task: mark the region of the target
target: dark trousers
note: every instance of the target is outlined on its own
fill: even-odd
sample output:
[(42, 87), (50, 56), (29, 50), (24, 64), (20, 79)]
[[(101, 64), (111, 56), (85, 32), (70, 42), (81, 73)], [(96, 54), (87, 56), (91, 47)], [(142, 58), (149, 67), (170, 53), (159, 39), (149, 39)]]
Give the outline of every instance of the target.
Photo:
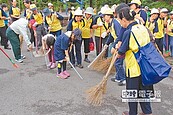
[[(82, 44), (82, 40), (77, 40), (74, 42), (74, 46), (72, 48), (70, 53), (70, 60), (72, 64), (75, 64), (75, 53), (76, 53), (77, 64), (81, 64), (82, 63), (82, 55), (81, 55), (81, 44)], [(74, 49), (75, 46), (75, 49)], [(74, 52), (76, 52), (74, 53)]]
[[(139, 90), (146, 90), (144, 91), (150, 90), (150, 87), (152, 86), (143, 86), (142, 83), (141, 76), (133, 78), (131, 78), (127, 77), (126, 80), (126, 89), (129, 90), (137, 90), (139, 93)], [(150, 102), (140, 102), (140, 105), (143, 113), (146, 114), (151, 114), (152, 112)], [(129, 115), (137, 115), (138, 111), (137, 112), (138, 106), (138, 102), (128, 102), (129, 108)]]
[(163, 55), (163, 38), (162, 38), (157, 39), (156, 37), (155, 41), (159, 49), (162, 53)]
[(81, 39), (84, 41), (84, 53), (89, 53), (90, 51), (89, 47), (90, 39), (91, 38), (85, 38)]
[(6, 32), (6, 35), (12, 46), (13, 52), (16, 60), (17, 58), (17, 60), (20, 59), (21, 59), (21, 53), (20, 42), (19, 35), (18, 35), (9, 27)]
[(43, 24), (41, 24), (36, 27), (37, 39), (36, 37), (37, 41), (37, 45), (39, 46), (42, 46), (42, 37), (47, 34)]
[[(96, 55), (100, 55), (99, 54), (102, 50), (102, 48), (105, 44), (108, 38), (109, 37), (103, 38), (102, 38), (95, 36), (96, 52)], [(109, 56), (108, 55), (108, 50), (107, 48), (105, 57)]]
[(7, 47), (8, 45), (8, 40), (6, 36), (6, 26), (2, 27), (0, 27), (0, 31), (1, 43), (2, 46)]

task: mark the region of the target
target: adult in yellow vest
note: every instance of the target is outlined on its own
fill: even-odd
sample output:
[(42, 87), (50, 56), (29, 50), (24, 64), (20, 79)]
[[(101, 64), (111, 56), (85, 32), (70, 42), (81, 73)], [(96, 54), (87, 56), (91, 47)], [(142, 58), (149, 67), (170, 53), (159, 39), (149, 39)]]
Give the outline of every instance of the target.
[(168, 12), (169, 11), (165, 8), (164, 8), (160, 10), (160, 14), (158, 18), (156, 19), (158, 24), (158, 30), (159, 30), (155, 35), (155, 40), (158, 47), (161, 52), (163, 53), (163, 45), (164, 31), (164, 27), (165, 29), (164, 25), (165, 27), (164, 20), (167, 16)]
[[(77, 28), (81, 30), (82, 30), (82, 27), (83, 29), (85, 23), (84, 23), (82, 10), (79, 10), (79, 9), (75, 11), (74, 14), (74, 18), (70, 20), (68, 25), (67, 27), (67, 31), (72, 31), (76, 29)], [(70, 54), (70, 60), (74, 66), (75, 64), (75, 58), (76, 56), (77, 61), (77, 65), (76, 66), (80, 68), (83, 68), (82, 64), (82, 60), (81, 49), (82, 40), (76, 40), (73, 47), (72, 48)], [(74, 51), (74, 45), (75, 47), (75, 52)], [(75, 57), (74, 54), (75, 53), (76, 53), (76, 55)], [(81, 35), (80, 37), (82, 37)]]
[(42, 38), (45, 34), (46, 36), (46, 31), (44, 27), (43, 18), (43, 17), (42, 13), (37, 11), (37, 8), (35, 4), (31, 4), (30, 7), (31, 11), (33, 12), (30, 19), (32, 20), (33, 18), (35, 20), (35, 24), (34, 22), (33, 26), (36, 27), (36, 31), (34, 31), (34, 34), (37, 40), (36, 46), (37, 45), (40, 47), (42, 44)]
[(11, 18), (12, 22), (13, 22), (19, 19), (20, 17), (20, 10), (17, 6), (17, 1), (16, 0), (12, 0), (12, 3), (11, 1), (12, 5), (9, 10), (9, 14)]
[(141, 4), (142, 4), (140, 0), (133, 0), (127, 5), (131, 6), (129, 7), (136, 12), (135, 20), (140, 24), (141, 24), (145, 25), (147, 20), (147, 13), (143, 10), (141, 8)]
[(156, 20), (157, 19), (159, 14), (159, 10), (155, 8), (154, 7), (151, 11), (150, 15), (150, 19), (149, 17), (146, 22), (146, 26), (151, 32), (154, 36), (155, 36), (155, 35), (158, 31), (158, 24)]
[(1, 41), (1, 45), (4, 46), (4, 49), (10, 49), (8, 46), (8, 40), (5, 34), (6, 32), (6, 28), (4, 20), (9, 19), (5, 16), (5, 12), (0, 8), (0, 33)]
[[(126, 28), (127, 28), (123, 35), (122, 42), (122, 43), (119, 49), (118, 50), (118, 54), (117, 56), (119, 57), (124, 54), (125, 54), (126, 73), (126, 86), (127, 92), (128, 92), (127, 96), (131, 96), (129, 94), (131, 94), (130, 90), (133, 90), (132, 93), (134, 97), (139, 97), (137, 98), (143, 99), (142, 95), (140, 98), (138, 95), (142, 89), (142, 91), (148, 91), (148, 86), (143, 86), (141, 78), (141, 73), (140, 68), (136, 59), (133, 52), (137, 52), (139, 50), (136, 42), (132, 33), (133, 32), (135, 36), (141, 47), (144, 46), (150, 42), (150, 39), (149, 34), (146, 27), (141, 24), (138, 24), (134, 19), (135, 15), (136, 15), (134, 11), (130, 11), (130, 9), (128, 8), (124, 8), (119, 12), (119, 16), (121, 20), (120, 22), (123, 27)], [(123, 115), (137, 115), (138, 103), (139, 102), (128, 102), (129, 107), (129, 111), (127, 112), (123, 112)], [(144, 115), (152, 115), (152, 111), (151, 109), (150, 102), (140, 102), (141, 108)], [(145, 99), (150, 97), (148, 97), (146, 95)], [(135, 92), (133, 91), (136, 90)]]
[(49, 27), (48, 28), (50, 32), (50, 34), (52, 34), (57, 37), (60, 35), (61, 35), (62, 25), (61, 27), (61, 22), (60, 21), (64, 19), (59, 13), (55, 12), (51, 12), (51, 10), (47, 8), (45, 8), (44, 10), (43, 8), (43, 12), (45, 17), (45, 22)]
[(99, 15), (100, 16), (95, 17), (95, 18), (92, 24), (92, 28), (94, 29), (95, 42), (96, 48), (96, 55), (97, 55), (101, 52), (102, 48), (103, 44), (104, 45), (108, 38), (107, 33), (109, 33), (109, 29), (110, 27), (107, 22), (104, 21), (104, 17), (106, 18), (111, 16), (109, 15), (113, 15), (113, 12), (107, 12), (107, 15), (105, 11), (107, 9), (104, 7), (102, 7), (100, 12)]
[(84, 61), (88, 62), (89, 64), (90, 62), (90, 60), (88, 58), (88, 54), (90, 51), (89, 47), (90, 39), (91, 38), (92, 40), (93, 34), (92, 25), (91, 25), (93, 21), (93, 17), (91, 16), (95, 13), (94, 12), (92, 7), (88, 7), (85, 11), (84, 14), (85, 14), (84, 18), (84, 22), (85, 24), (83, 28), (82, 29), (82, 38), (84, 42), (84, 49), (85, 57)]

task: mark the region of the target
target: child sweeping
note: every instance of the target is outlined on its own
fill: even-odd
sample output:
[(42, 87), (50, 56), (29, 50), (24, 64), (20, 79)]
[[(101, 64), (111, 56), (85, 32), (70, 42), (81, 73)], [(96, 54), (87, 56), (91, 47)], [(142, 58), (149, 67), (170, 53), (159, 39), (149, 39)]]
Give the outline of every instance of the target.
[(42, 42), (43, 52), (45, 49), (49, 49), (48, 53), (49, 52), (48, 54), (49, 62), (49, 64), (47, 66), (48, 68), (53, 69), (56, 67), (56, 62), (54, 56), (54, 48), (55, 38), (52, 34), (48, 34), (46, 35), (42, 38)]
[[(67, 31), (67, 32), (62, 34), (58, 37), (57, 38), (54, 45), (54, 53), (55, 59), (58, 63), (57, 67), (58, 67), (57, 77), (64, 78), (62, 79), (67, 79), (70, 75), (66, 70), (66, 62), (70, 61), (69, 60), (69, 52), (70, 52), (72, 47), (76, 40), (81, 40), (81, 31), (78, 29), (76, 29), (72, 31)], [(62, 70), (63, 67), (63, 72)]]

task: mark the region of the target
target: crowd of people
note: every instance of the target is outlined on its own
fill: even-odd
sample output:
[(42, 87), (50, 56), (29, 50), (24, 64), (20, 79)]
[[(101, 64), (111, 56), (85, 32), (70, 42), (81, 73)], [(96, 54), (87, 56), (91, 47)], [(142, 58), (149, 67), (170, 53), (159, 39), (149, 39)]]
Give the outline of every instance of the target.
[[(36, 51), (40, 50), (45, 51), (49, 50), (48, 55), (49, 61), (48, 68), (52, 69), (58, 67), (57, 77), (65, 79), (71, 75), (66, 70), (66, 62), (69, 61), (76, 67), (83, 68), (82, 61), (82, 54), (81, 47), (84, 42), (84, 62), (90, 63), (89, 55), (90, 51), (90, 41), (95, 40), (96, 57), (104, 49), (106, 49), (105, 59), (117, 50), (118, 54), (118, 58), (115, 62), (115, 66), (116, 70), (115, 77), (111, 78), (112, 82), (117, 82), (121, 86), (126, 84), (126, 89), (149, 90), (153, 90), (153, 86), (143, 86), (141, 82), (140, 71), (139, 66), (134, 56), (133, 52), (137, 52), (138, 48), (133, 36), (131, 33), (133, 32), (142, 47), (147, 44), (151, 39), (150, 34), (152, 34), (152, 41), (154, 40), (162, 54), (166, 51), (172, 58), (173, 54), (173, 11), (169, 12), (167, 8), (152, 8), (150, 11), (148, 7), (143, 8), (140, 0), (133, 0), (127, 4), (123, 3), (110, 7), (106, 5), (103, 6), (97, 14), (92, 7), (87, 7), (84, 11), (79, 8), (71, 7), (71, 10), (66, 31), (63, 34), (62, 30), (61, 21), (65, 18), (53, 9), (53, 4), (49, 3), (47, 8), (43, 9), (42, 11), (38, 10), (36, 5), (32, 4), (30, 0), (24, 0), (23, 2), (25, 7), (24, 14), (24, 18), (20, 18), (21, 12), (17, 5), (16, 0), (12, 0), (9, 15), (7, 14), (8, 8), (4, 2), (1, 6), (0, 13), (0, 27), (1, 45), (6, 49), (10, 49), (8, 39), (10, 42), (14, 55), (16, 61), (22, 63), (25, 56), (21, 53), (23, 39), (26, 41), (28, 51), (32, 51), (34, 46)], [(153, 115), (149, 101), (145, 103), (140, 103), (143, 112), (142, 115)], [(123, 115), (137, 115), (137, 103), (133, 103), (129, 102), (129, 112), (124, 112)], [(123, 63), (125, 59), (125, 69)]]

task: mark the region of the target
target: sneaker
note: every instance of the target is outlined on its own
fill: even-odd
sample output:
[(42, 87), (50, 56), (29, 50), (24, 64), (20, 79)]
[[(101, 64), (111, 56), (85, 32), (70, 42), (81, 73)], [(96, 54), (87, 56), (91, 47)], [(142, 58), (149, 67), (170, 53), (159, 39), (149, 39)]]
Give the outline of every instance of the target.
[(63, 74), (69, 77), (70, 77), (70, 75), (67, 71), (63, 71)]
[(121, 81), (116, 79), (116, 78), (111, 78), (111, 81), (119, 83)]
[(22, 59), (26, 59), (26, 56), (22, 55), (21, 56)]
[(23, 63), (23, 60), (21, 59), (17, 59), (19, 60), (15, 59), (15, 61), (19, 63)]
[(59, 75), (57, 72), (57, 76), (58, 78), (67, 79), (69, 77), (64, 74), (63, 73), (62, 71)]
[(50, 69), (52, 69), (56, 68), (56, 63), (52, 63), (50, 67)]
[(4, 49), (10, 50), (12, 49), (8, 46), (4, 46)]
[(47, 63), (47, 67), (49, 67), (50, 68), (52, 64), (50, 61), (48, 65)]
[(84, 61), (88, 63), (92, 62), (87, 58), (85, 58)]
[(75, 65), (80, 68), (82, 68), (84, 67), (80, 64)]
[(122, 86), (126, 84), (126, 80), (123, 80), (119, 82), (118, 85), (121, 86)]

